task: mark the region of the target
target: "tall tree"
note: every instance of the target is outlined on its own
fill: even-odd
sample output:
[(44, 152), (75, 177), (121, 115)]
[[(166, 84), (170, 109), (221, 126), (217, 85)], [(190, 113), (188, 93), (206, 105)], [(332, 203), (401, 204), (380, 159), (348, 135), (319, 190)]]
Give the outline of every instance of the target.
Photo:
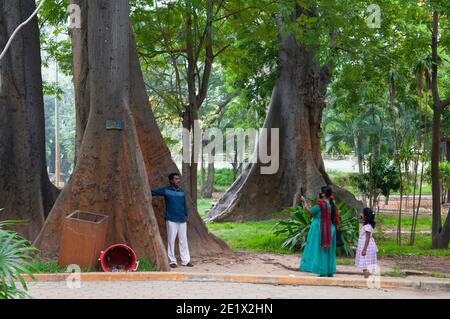
[[(130, 44), (129, 5), (128, 0), (107, 1), (97, 0), (80, 3), (85, 10), (82, 17), (85, 22), (83, 41), (74, 42), (74, 48), (80, 50), (87, 50), (87, 59), (82, 62), (89, 67), (85, 84), (89, 87), (89, 93), (83, 101), (89, 104), (87, 111), (87, 124), (83, 133), (75, 170), (69, 182), (62, 192), (35, 243), (38, 248), (48, 253), (53, 253), (59, 246), (61, 232), (64, 216), (75, 210), (82, 210), (109, 215), (108, 243), (127, 243), (133, 246), (139, 254), (148, 258), (160, 269), (165, 270), (169, 269), (164, 247), (159, 231), (158, 224), (151, 205), (151, 196), (148, 191), (148, 180), (135, 126), (135, 120), (131, 114)], [(124, 126), (122, 130), (106, 130), (107, 119), (123, 120)], [(80, 87), (76, 87), (77, 95)], [(74, 58), (76, 67), (78, 61)], [(75, 51), (74, 57), (79, 55)], [(78, 97), (77, 104), (81, 103)]]
[[(433, 11), (432, 34), (432, 39), (431, 43), (432, 53), (431, 87), (433, 102), (433, 116), (432, 139), (431, 169), (432, 177), (432, 207), (433, 211), (432, 220), (432, 234), (433, 238), (432, 243), (433, 248), (448, 248), (450, 240), (450, 214), (448, 214), (444, 225), (442, 225), (441, 208), (441, 197), (439, 165), (440, 159), (441, 125), (441, 119), (443, 111), (450, 105), (450, 97), (442, 101), (439, 93), (438, 78), (438, 72), (439, 56), (438, 52), (439, 38), (439, 22), (440, 10), (434, 7)], [(450, 7), (447, 7), (447, 13), (450, 12)]]
[[(167, 262), (162, 244), (166, 239), (166, 232), (163, 203), (156, 199), (153, 208), (149, 190), (167, 182), (167, 175), (178, 170), (162, 137), (150, 107), (129, 22), (125, 18), (128, 14), (128, 0), (121, 0), (116, 4), (100, 0), (73, 0), (81, 9), (81, 28), (72, 30), (74, 74), (77, 120), (77, 140), (81, 142), (76, 151), (76, 164), (74, 172), (62, 195), (63, 199), (57, 203), (37, 243), (47, 251), (56, 249), (59, 244), (59, 238), (51, 238), (52, 233), (60, 231), (63, 217), (75, 209), (87, 209), (110, 214), (113, 220), (109, 235), (109, 242), (127, 242), (133, 245), (140, 255), (147, 256), (162, 269), (167, 269)], [(206, 227), (193, 206), (192, 201), (188, 196), (188, 206), (193, 218), (189, 226), (190, 248), (193, 255), (224, 252), (228, 248), (224, 242), (209, 234)], [(123, 131), (105, 131), (105, 121), (109, 118), (124, 120), (125, 125)], [(97, 40), (100, 36), (109, 47), (102, 49)], [(107, 73), (110, 68), (120, 70), (120, 73)], [(103, 20), (95, 19), (96, 15), (103, 16)], [(111, 29), (113, 23), (121, 27)]]
[[(41, 62), (38, 23), (35, 16), (15, 37), (6, 55), (0, 62), (0, 207), (5, 208), (4, 212), (0, 214), (0, 219), (25, 219), (27, 223), (19, 227), (18, 231), (29, 239), (34, 239), (39, 232), (58, 194), (58, 190), (49, 181), (45, 156), (44, 106), (42, 90)], [(36, 8), (35, 0), (1, 0), (0, 5), (0, 48), (3, 49), (10, 36), (18, 25), (29, 18)]]
[[(184, 129), (191, 134), (192, 140), (199, 141), (202, 136), (197, 136), (195, 127), (200, 119), (199, 112), (207, 97), (214, 61), (229, 45), (223, 43), (221, 27), (226, 19), (221, 16), (226, 1), (208, 0), (184, 0), (170, 3), (149, 11), (148, 1), (137, 1), (138, 9), (134, 16), (140, 20), (136, 25), (138, 42), (144, 44), (140, 49), (140, 55), (144, 61), (151, 60), (149, 67), (153, 69), (155, 64), (162, 59), (170, 64), (163, 62), (163, 67), (158, 70), (165, 75), (171, 74), (164, 79), (172, 84), (173, 90), (170, 95), (157, 89), (156, 93), (160, 96), (164, 95), (170, 101), (169, 105), (173, 108), (181, 120)], [(197, 176), (199, 156), (199, 148), (193, 143), (190, 147), (186, 140), (184, 152), (190, 158), (183, 161), (182, 170), (188, 191), (193, 199), (196, 207), (197, 192)]]
[[(300, 7), (296, 2), (285, 20), (278, 17), (280, 50), (279, 49), (280, 73), (279, 78), (273, 90), (271, 102), (264, 125), (265, 129), (279, 128), (279, 146), (280, 150), (279, 169), (275, 174), (261, 175), (261, 162), (249, 165), (232, 186), (208, 214), (208, 219), (218, 221), (268, 218), (272, 212), (284, 207), (292, 205), (303, 190), (308, 197), (313, 198), (317, 196), (321, 187), (332, 183), (325, 171), (321, 153), (321, 143), (320, 139), (322, 112), (325, 106), (325, 96), (330, 78), (330, 65), (321, 66), (313, 49), (307, 46), (299, 40), (296, 34), (288, 29), (292, 24), (299, 20), (314, 21), (317, 17), (314, 6)], [(361, 204), (349, 193), (334, 186), (336, 196), (341, 200), (345, 200), (355, 207), (362, 208)], [(268, 130), (268, 140), (269, 146), (272, 136)]]
[[(134, 115), (139, 142), (143, 153), (147, 172), (149, 179), (150, 188), (156, 188), (167, 183), (168, 175), (175, 172), (179, 173), (177, 166), (173, 160), (170, 151), (165, 142), (159, 129), (150, 105), (138, 59), (137, 53), (133, 39), (132, 39), (130, 59), (132, 91), (131, 108)], [(188, 191), (186, 196), (187, 200), (188, 209), (191, 215), (191, 220), (188, 226), (189, 245), (192, 256), (196, 256), (212, 254), (219, 254), (230, 250), (226, 243), (209, 232), (196, 207), (194, 204), (195, 200)], [(164, 243), (167, 240), (164, 213), (165, 209), (161, 199), (155, 199), (153, 207), (157, 217), (160, 231), (163, 237)], [(190, 180), (183, 180), (183, 184), (185, 188), (188, 184)]]

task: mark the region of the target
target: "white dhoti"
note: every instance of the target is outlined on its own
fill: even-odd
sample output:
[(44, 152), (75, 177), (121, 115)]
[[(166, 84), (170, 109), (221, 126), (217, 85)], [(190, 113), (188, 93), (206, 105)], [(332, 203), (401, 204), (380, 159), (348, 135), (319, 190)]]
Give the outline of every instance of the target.
[(190, 255), (188, 246), (187, 233), (187, 222), (179, 223), (170, 221), (166, 221), (168, 241), (168, 256), (170, 264), (177, 264), (175, 253), (175, 242), (178, 235), (179, 243), (179, 248), (182, 265), (187, 265), (190, 261)]

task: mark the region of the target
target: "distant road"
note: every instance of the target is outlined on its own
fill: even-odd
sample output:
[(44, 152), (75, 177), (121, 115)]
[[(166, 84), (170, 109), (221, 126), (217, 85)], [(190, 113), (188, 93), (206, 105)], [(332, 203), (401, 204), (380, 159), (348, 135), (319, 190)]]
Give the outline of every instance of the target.
[[(352, 157), (347, 157), (343, 160), (331, 159), (326, 156), (324, 158), (324, 163), (326, 170), (334, 170), (347, 173), (358, 172), (357, 160)], [(214, 161), (215, 168), (225, 168), (232, 169), (232, 165), (228, 162), (224, 161)], [(177, 166), (181, 168), (181, 162), (177, 161)], [(222, 154), (218, 154), (216, 158), (221, 158)]]
[[(430, 194), (423, 194), (421, 197), (422, 200), (430, 200), (432, 199), (432, 195)], [(400, 199), (400, 195), (390, 195), (389, 198), (389, 200), (398, 200)], [(385, 197), (381, 195), (379, 198), (380, 201), (384, 201), (385, 199)], [(411, 195), (409, 195), (409, 199), (412, 200), (413, 196)], [(360, 199), (363, 197), (360, 195), (359, 195), (356, 197)], [(416, 194), (416, 200), (419, 198), (418, 194)], [(405, 194), (403, 197), (403, 200), (407, 199), (406, 198)]]

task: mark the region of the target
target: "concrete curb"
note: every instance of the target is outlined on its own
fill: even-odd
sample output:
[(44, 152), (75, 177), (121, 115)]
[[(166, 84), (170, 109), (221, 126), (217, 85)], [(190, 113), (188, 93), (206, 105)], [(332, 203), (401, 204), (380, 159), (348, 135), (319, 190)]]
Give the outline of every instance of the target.
[[(151, 280), (162, 281), (184, 281), (207, 282), (225, 282), (284, 285), (298, 285), (331, 286), (362, 288), (375, 287), (379, 283), (379, 288), (414, 288), (445, 291), (450, 291), (450, 281), (411, 280), (379, 277), (379, 279), (371, 279), (343, 277), (334, 277), (330, 278), (326, 277), (300, 276), (286, 276), (239, 274), (189, 273), (165, 272), (135, 272), (131, 273), (86, 273), (76, 274), (81, 281), (140, 281)], [(64, 273), (58, 274), (35, 274), (35, 281), (64, 281), (74, 274)], [(25, 280), (29, 281), (33, 281), (29, 276), (25, 276)]]

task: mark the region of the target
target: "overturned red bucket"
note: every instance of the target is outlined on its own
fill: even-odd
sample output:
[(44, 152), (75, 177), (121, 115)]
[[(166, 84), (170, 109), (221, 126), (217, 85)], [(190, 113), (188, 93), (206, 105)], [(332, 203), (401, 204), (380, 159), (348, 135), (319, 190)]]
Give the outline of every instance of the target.
[(122, 244), (111, 245), (107, 250), (101, 252), (99, 260), (101, 265), (101, 267), (104, 272), (125, 272), (136, 271), (139, 265), (136, 254), (132, 248), (126, 245)]

